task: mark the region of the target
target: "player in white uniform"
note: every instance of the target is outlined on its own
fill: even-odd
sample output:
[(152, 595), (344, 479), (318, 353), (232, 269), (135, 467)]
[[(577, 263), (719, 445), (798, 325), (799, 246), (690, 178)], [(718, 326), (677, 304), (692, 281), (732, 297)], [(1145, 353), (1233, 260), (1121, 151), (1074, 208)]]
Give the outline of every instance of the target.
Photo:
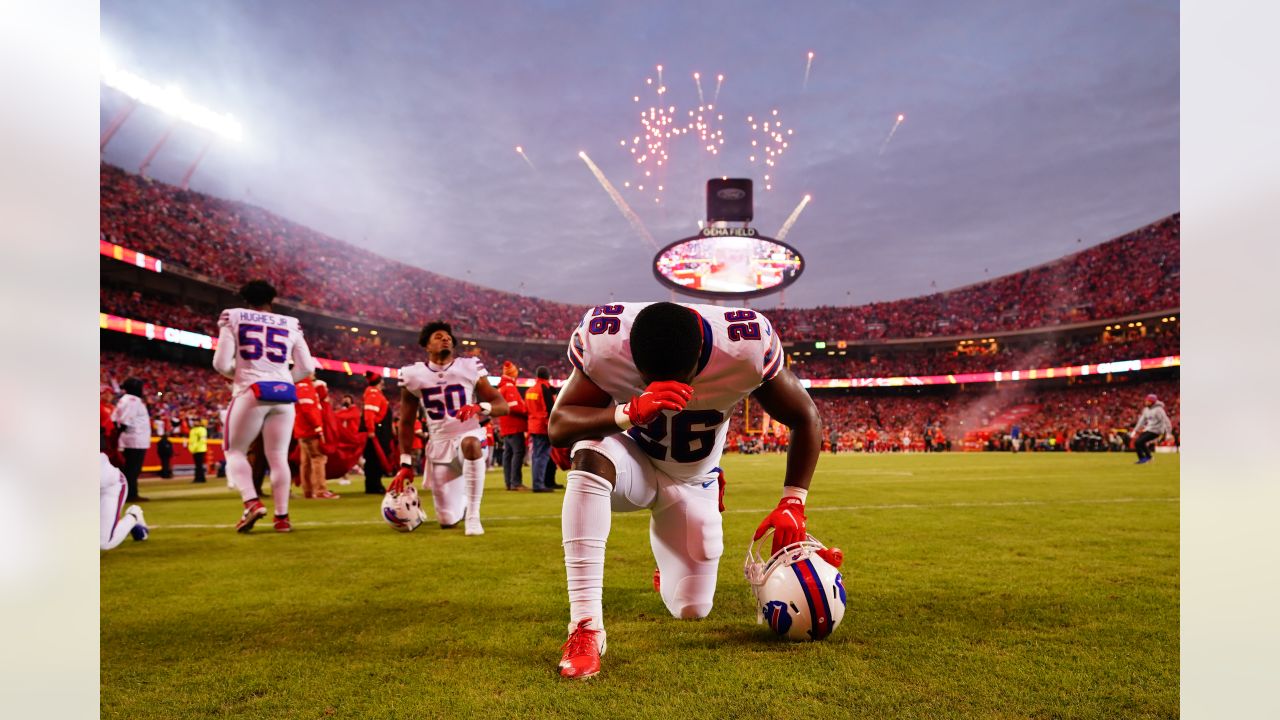
[(100, 549), (104, 551), (116, 548), (127, 536), (139, 541), (147, 540), (149, 533), (142, 511), (138, 505), (131, 505), (122, 512), (127, 492), (127, 483), (124, 474), (117, 468), (111, 464), (105, 452), (100, 452)]
[(598, 673), (605, 644), (601, 604), (605, 547), (613, 511), (651, 510), (650, 541), (661, 575), (660, 593), (670, 613), (677, 618), (702, 618), (711, 610), (723, 540), (716, 485), (731, 409), (750, 393), (770, 415), (792, 430), (782, 501), (757, 529), (757, 539), (774, 527), (774, 550), (806, 538), (803, 504), (821, 448), (821, 425), (816, 407), (798, 380), (785, 368), (782, 344), (766, 318), (750, 309), (667, 303), (604, 304), (589, 311), (571, 337), (567, 355), (576, 369), (562, 389), (550, 417), (550, 439), (557, 447), (575, 443), (562, 512), (562, 532), (572, 620), (560, 663), (562, 677), (584, 678)]
[(399, 378), (404, 390), (401, 395), (398, 436), (401, 453), (401, 468), (388, 491), (400, 492), (405, 484), (413, 481), (412, 454), (402, 451), (413, 446), (413, 426), (419, 406), (424, 410), (429, 437), (425, 455), (423, 491), (430, 487), (437, 519), (442, 528), (452, 527), (465, 518), (465, 535), (483, 535), (480, 512), (485, 470), (483, 444), (487, 431), (479, 425), (480, 416), (500, 416), (508, 413), (507, 403), (487, 379), (487, 373), (480, 358), (457, 356), (454, 351), (456, 343), (450, 324), (438, 321), (426, 325), (420, 333), (419, 344), (426, 349), (429, 360), (399, 369)]
[(219, 317), (219, 342), (212, 364), (216, 371), (233, 380), (232, 397), (224, 427), (226, 474), (239, 490), (245, 507), (236, 528), (237, 532), (248, 532), (267, 511), (256, 493), (246, 452), (260, 432), (263, 436), (264, 450), (270, 470), (273, 503), (275, 507), (275, 529), (280, 532), (292, 531), (288, 510), (291, 476), (287, 455), (294, 424), (296, 393), (293, 383), (313, 373), (315, 365), (297, 318), (269, 312), (276, 290), (264, 280), (254, 280), (243, 286), (239, 293), (250, 307), (224, 310)]

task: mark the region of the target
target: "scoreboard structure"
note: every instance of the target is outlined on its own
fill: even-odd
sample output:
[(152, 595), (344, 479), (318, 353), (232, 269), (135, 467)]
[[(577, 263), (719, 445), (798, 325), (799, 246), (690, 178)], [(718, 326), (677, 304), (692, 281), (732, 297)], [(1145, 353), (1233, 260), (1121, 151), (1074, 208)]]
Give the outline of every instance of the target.
[[(659, 250), (653, 261), (653, 275), (662, 284), (678, 292), (702, 298), (719, 299), (746, 299), (781, 291), (798, 280), (804, 269), (804, 259), (795, 248), (779, 240), (765, 236), (747, 225), (753, 217), (751, 179), (712, 179), (707, 183), (707, 206), (708, 224), (696, 235), (678, 240)], [(742, 227), (728, 227), (729, 222), (742, 222)]]

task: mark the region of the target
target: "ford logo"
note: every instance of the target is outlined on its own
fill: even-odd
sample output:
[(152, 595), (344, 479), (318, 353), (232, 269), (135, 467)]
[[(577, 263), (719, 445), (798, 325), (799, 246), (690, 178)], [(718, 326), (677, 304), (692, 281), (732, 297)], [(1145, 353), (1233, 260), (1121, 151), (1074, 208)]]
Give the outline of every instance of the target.
[(723, 200), (742, 200), (746, 195), (746, 191), (739, 188), (722, 188), (715, 193), (717, 197)]

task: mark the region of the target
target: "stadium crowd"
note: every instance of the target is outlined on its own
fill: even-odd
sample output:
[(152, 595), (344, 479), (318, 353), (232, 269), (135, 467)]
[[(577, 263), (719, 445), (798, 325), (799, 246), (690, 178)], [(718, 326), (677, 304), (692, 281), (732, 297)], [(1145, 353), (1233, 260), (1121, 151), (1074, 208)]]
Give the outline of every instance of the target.
[[(580, 319), (584, 308), (476, 286), (378, 256), (250, 205), (184, 190), (102, 163), (101, 168), (101, 238), (235, 285), (256, 277), (270, 280), (282, 299), (322, 310), (405, 326), (421, 322), (424, 316), (466, 318), (475, 333), (517, 338), (565, 338)], [(785, 339), (863, 339), (946, 336), (1059, 325), (1179, 307), (1179, 215), (1174, 215), (1084, 251), (1038, 267), (944, 293), (853, 307), (766, 310)], [(475, 313), (476, 308), (503, 307), (500, 313)]]
[[(891, 346), (849, 348), (844, 355), (793, 355), (793, 371), (802, 378), (848, 377), (881, 377), (944, 374), (1049, 367), (1166, 356), (1179, 353), (1179, 325), (1175, 323), (1153, 323), (1149, 332), (1142, 328), (1125, 334), (1103, 334), (979, 346), (966, 350), (953, 346), (910, 349), (898, 349)], [(100, 290), (102, 312), (216, 336), (216, 318), (220, 309), (170, 297), (105, 286)], [(307, 326), (308, 344), (317, 357), (397, 367), (421, 361), (424, 352), (402, 332), (399, 344), (387, 332), (377, 336), (325, 326)], [(478, 354), (493, 372), (507, 359), (530, 374), (538, 365), (546, 365), (555, 377), (566, 378), (571, 369), (562, 349), (553, 345), (510, 342), (474, 346), (466, 352)]]
[[(1015, 425), (1032, 450), (1069, 450), (1075, 437), (1096, 433), (1103, 446), (1093, 449), (1124, 449), (1146, 394), (1158, 395), (1179, 434), (1179, 385), (1177, 379), (1117, 383), (1095, 382), (1048, 388), (1033, 383), (998, 386), (977, 386), (950, 394), (815, 394), (814, 399), (822, 417), (826, 448), (841, 451), (865, 451), (873, 438), (875, 451), (924, 450), (928, 446), (956, 449), (1008, 449), (1009, 435)], [(753, 408), (749, 427), (740, 409), (731, 419), (730, 436), (732, 448), (749, 441), (748, 426), (753, 434), (761, 432), (763, 419), (758, 408)], [(762, 451), (785, 449), (785, 443), (764, 441)]]

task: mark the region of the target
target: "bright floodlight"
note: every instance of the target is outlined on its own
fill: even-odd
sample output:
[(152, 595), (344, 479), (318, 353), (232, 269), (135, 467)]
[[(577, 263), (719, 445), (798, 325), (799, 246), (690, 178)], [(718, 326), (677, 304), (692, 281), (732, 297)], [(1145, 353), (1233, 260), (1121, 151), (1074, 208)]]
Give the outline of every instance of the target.
[(243, 132), (240, 123), (229, 113), (217, 113), (186, 98), (179, 87), (173, 85), (161, 88), (138, 76), (115, 65), (105, 53), (100, 53), (100, 70), (103, 83), (122, 92), (137, 101), (160, 110), (183, 121), (212, 132), (225, 138), (237, 141), (242, 140)]

